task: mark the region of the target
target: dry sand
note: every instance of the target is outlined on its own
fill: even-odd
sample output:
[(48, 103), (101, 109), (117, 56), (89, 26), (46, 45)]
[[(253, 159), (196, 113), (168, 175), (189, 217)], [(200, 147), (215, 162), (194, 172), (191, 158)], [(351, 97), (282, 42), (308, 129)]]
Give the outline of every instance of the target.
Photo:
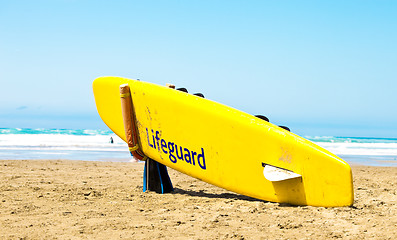
[(143, 163), (128, 163), (34, 160), (20, 161), (0, 161), (0, 239), (183, 239), (331, 239), (335, 238), (350, 239), (397, 239), (397, 168), (353, 166), (355, 202), (353, 207), (328, 208), (304, 206), (292, 206), (262, 201), (232, 193), (205, 183), (175, 171), (169, 170), (175, 189), (174, 193), (162, 195), (151, 192), (147, 193), (142, 192)]

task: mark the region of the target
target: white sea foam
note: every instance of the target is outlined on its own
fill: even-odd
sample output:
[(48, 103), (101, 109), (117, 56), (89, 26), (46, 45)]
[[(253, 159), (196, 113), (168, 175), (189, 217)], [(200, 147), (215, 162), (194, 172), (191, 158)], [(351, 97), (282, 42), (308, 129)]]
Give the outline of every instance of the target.
[[(0, 159), (61, 159), (84, 160), (124, 161), (127, 161), (131, 159), (126, 143), (116, 135), (108, 131), (86, 130), (60, 130), (54, 129), (50, 130), (46, 129), (0, 129)], [(113, 143), (110, 142), (112, 137)]]
[[(15, 129), (0, 128), (0, 159), (62, 159), (85, 160), (122, 161), (129, 161), (131, 158), (128, 149), (127, 144), (115, 134), (108, 130), (79, 130), (57, 129)], [(387, 159), (394, 162), (388, 165), (397, 165), (397, 139), (363, 138), (331, 137), (323, 137), (305, 137), (318, 145), (345, 159), (356, 159), (353, 161), (369, 164), (369, 161), (375, 161)], [(109, 143), (112, 137), (114, 143)]]
[[(78, 150), (85, 149), (83, 150), (105, 151), (120, 150), (126, 147), (124, 142), (116, 135), (72, 135), (50, 134), (0, 134), (0, 148), (5, 149), (22, 149), (36, 148), (34, 149), (43, 148), (61, 149), (68, 150)], [(112, 145), (110, 142), (110, 137), (112, 137), (114, 142)]]
[(317, 142), (316, 144), (324, 148), (337, 155), (351, 155), (374, 156), (397, 156), (397, 143), (360, 143), (342, 142), (344, 143), (339, 142), (335, 143), (336, 142)]

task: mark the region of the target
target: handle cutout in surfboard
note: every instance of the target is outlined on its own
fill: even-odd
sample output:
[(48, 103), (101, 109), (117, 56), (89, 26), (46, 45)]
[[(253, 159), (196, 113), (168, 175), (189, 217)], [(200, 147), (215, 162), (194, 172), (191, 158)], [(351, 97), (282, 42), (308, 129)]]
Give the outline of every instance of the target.
[(302, 177), (301, 175), (289, 170), (277, 167), (267, 164), (262, 163), (262, 166), (264, 166), (263, 174), (266, 179), (273, 182), (282, 181), (292, 179), (300, 178)]

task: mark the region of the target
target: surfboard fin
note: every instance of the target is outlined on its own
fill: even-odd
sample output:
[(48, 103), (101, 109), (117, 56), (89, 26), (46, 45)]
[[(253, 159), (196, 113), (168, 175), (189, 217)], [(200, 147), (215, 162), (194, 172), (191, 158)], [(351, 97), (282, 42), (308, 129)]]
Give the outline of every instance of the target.
[(273, 182), (282, 181), (292, 179), (300, 178), (302, 177), (301, 175), (289, 170), (277, 167), (267, 164), (262, 163), (262, 166), (264, 166), (263, 174), (266, 179)]
[(150, 191), (154, 191), (154, 192), (163, 194), (165, 193), (169, 193), (174, 190), (173, 189), (172, 183), (169, 177), (168, 172), (166, 166), (162, 164), (155, 161), (155, 160), (148, 158), (145, 163), (143, 181), (143, 192)]

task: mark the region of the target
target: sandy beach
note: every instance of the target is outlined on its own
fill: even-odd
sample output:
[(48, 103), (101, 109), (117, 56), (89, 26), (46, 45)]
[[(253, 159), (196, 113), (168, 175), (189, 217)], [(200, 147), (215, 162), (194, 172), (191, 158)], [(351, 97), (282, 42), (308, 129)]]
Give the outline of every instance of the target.
[(137, 163), (37, 160), (2, 160), (0, 166), (0, 239), (167, 239), (366, 239), (397, 239), (397, 168), (381, 167), (353, 166), (355, 202), (352, 207), (327, 208), (306, 206), (294, 206), (262, 201), (236, 194), (205, 183), (170, 169), (169, 172), (175, 188), (173, 193), (161, 195), (152, 192), (142, 193), (143, 163)]

